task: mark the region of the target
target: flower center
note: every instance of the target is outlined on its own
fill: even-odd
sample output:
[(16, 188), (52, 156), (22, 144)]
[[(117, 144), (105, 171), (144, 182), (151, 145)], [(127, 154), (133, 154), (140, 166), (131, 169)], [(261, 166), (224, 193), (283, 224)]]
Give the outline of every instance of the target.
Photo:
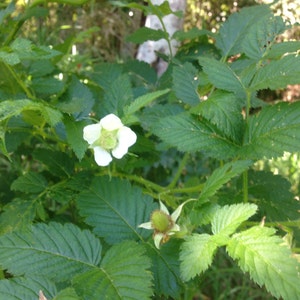
[(100, 138), (96, 141), (95, 145), (100, 147), (108, 151), (112, 150), (113, 149), (117, 146), (118, 142), (117, 138), (117, 134), (118, 130), (109, 131), (102, 128)]
[(174, 223), (170, 216), (164, 212), (160, 210), (156, 210), (152, 213), (151, 218), (151, 220), (152, 226), (156, 232), (165, 233), (167, 232), (173, 227)]

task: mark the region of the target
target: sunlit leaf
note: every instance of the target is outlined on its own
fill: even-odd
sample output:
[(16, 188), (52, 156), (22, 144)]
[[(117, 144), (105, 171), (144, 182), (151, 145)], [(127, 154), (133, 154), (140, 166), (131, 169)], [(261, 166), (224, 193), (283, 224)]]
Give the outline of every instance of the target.
[(282, 239), (274, 235), (275, 231), (274, 229), (259, 226), (255, 226), (248, 230), (235, 234), (229, 242), (227, 248), (228, 253), (233, 259), (237, 260), (239, 265), (244, 272), (249, 272), (251, 278), (261, 286), (265, 285), (267, 290), (277, 298), (281, 297), (284, 299), (299, 299), (300, 289), (299, 264), (296, 259), (292, 257), (290, 249), (284, 244)]

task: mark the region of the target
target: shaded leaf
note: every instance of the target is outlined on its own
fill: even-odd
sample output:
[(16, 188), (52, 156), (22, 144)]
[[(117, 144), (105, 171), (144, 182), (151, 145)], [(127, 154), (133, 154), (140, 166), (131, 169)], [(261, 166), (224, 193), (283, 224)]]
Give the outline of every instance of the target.
[(180, 296), (183, 289), (182, 281), (180, 277), (179, 262), (179, 252), (181, 241), (176, 239), (172, 239), (166, 243), (161, 246), (160, 250), (154, 247), (153, 242), (151, 245), (147, 245), (147, 254), (152, 261), (152, 265), (151, 270), (153, 274), (154, 280), (154, 285), (157, 295), (163, 295), (167, 297), (171, 297), (174, 299), (180, 299)]
[(36, 102), (26, 99), (23, 99), (19, 100), (9, 100), (0, 102), (0, 121), (6, 120), (11, 118), (11, 117), (20, 115), (22, 112), (28, 110), (39, 111), (44, 118), (46, 122), (53, 126), (57, 124), (62, 118), (62, 114), (58, 111), (45, 104), (40, 102)]
[(284, 151), (291, 152), (299, 151), (300, 145), (300, 102), (296, 102), (294, 103), (280, 103), (263, 108), (258, 114), (250, 117), (249, 119), (248, 130), (244, 139), (244, 144), (240, 152), (241, 158), (260, 159), (264, 157), (268, 158), (281, 156)]
[(75, 121), (73, 118), (66, 116), (64, 118), (65, 129), (66, 127), (67, 140), (78, 159), (81, 160), (83, 157), (88, 147), (88, 144), (84, 141), (83, 136), (83, 128), (87, 125), (87, 121)]
[(204, 73), (206, 73), (211, 83), (217, 88), (236, 93), (240, 97), (245, 95), (245, 88), (241, 80), (237, 74), (230, 68), (228, 64), (222, 62), (211, 58), (205, 57), (201, 57), (198, 59), (201, 66), (202, 64)]
[(262, 18), (256, 22), (252, 24), (244, 38), (242, 43), (242, 47), (245, 54), (250, 58), (258, 60), (262, 58), (266, 54), (268, 53), (270, 47), (274, 42), (279, 34), (281, 34), (286, 28), (285, 24), (280, 16), (269, 16), (267, 15)]
[(279, 175), (275, 175), (271, 172), (261, 171), (250, 171), (248, 175), (249, 183), (249, 196), (251, 200), (256, 202), (259, 206), (259, 210), (261, 217), (265, 216), (268, 222), (294, 220), (299, 219), (300, 203), (294, 197), (291, 191), (291, 183), (285, 178)]
[(73, 114), (75, 120), (80, 120), (87, 117), (91, 111), (95, 101), (93, 95), (87, 86), (80, 82), (80, 80), (74, 76), (73, 76), (69, 86), (66, 92), (62, 97), (63, 101), (59, 102), (57, 106), (64, 112), (69, 114)]
[(229, 93), (218, 90), (212, 93), (207, 100), (202, 102), (197, 106), (192, 108), (191, 111), (192, 113), (199, 114), (214, 124), (228, 136), (234, 140), (238, 143), (240, 143), (242, 139), (244, 124), (241, 112), (241, 106), (238, 99), (233, 93)]
[(204, 185), (199, 198), (199, 203), (201, 204), (208, 201), (209, 197), (213, 196), (221, 187), (231, 179), (236, 176), (239, 175), (245, 171), (252, 165), (252, 161), (248, 160), (244, 160), (246, 161), (240, 161), (232, 162), (228, 163), (223, 166), (219, 168), (215, 169), (211, 176), (208, 178)]
[(300, 84), (300, 56), (296, 55), (290, 54), (277, 61), (272, 61), (267, 64), (258, 70), (253, 79), (250, 86), (250, 89), (255, 90), (266, 89), (268, 88), (274, 90), (278, 89), (283, 88), (290, 84)]
[(36, 160), (40, 161), (46, 165), (49, 171), (50, 172), (55, 175), (61, 177), (68, 177), (72, 174), (74, 165), (74, 161), (65, 153), (57, 151), (53, 151), (48, 149), (44, 149), (40, 148), (41, 149), (37, 149), (33, 152), (33, 156)]
[(39, 205), (35, 199), (33, 200), (15, 199), (4, 206), (2, 212), (0, 216), (0, 234), (7, 233), (13, 231), (19, 230), (20, 231), (33, 222), (33, 221), (36, 216), (36, 212), (38, 205)]
[(141, 189), (130, 185), (129, 182), (113, 178), (102, 177), (94, 179), (90, 188), (82, 192), (77, 199), (79, 213), (85, 218), (85, 222), (93, 227), (94, 234), (104, 238), (107, 243), (114, 244), (129, 239), (142, 240), (152, 233), (137, 226), (148, 221), (153, 210), (157, 209), (157, 204), (154, 204), (152, 200), (149, 196), (143, 195)]
[(150, 267), (150, 260), (144, 255), (145, 251), (144, 247), (131, 241), (125, 241), (112, 247), (108, 250), (101, 263), (100, 268), (96, 268), (79, 275), (73, 279), (73, 285), (77, 293), (84, 299), (101, 299), (104, 295), (108, 299), (134, 299), (138, 300), (143, 299), (150, 299), (152, 293), (151, 284), (152, 278), (151, 274), (148, 270)]
[(234, 55), (242, 52), (241, 44), (243, 40), (247, 34), (250, 26), (250, 28), (262, 18), (272, 15), (269, 6), (265, 5), (258, 5), (260, 6), (255, 6), (244, 8), (239, 12), (231, 14), (227, 20), (227, 21), (223, 23), (220, 29), (219, 34), (216, 39), (216, 45), (222, 52), (222, 56), (226, 57), (230, 55)]
[(175, 116), (171, 116), (160, 119), (155, 125), (153, 132), (168, 144), (177, 148), (178, 150), (191, 152), (202, 151), (212, 157), (223, 159), (234, 156), (239, 147), (236, 143), (224, 136), (224, 133), (217, 129), (215, 126), (204, 119), (198, 120), (184, 113)]
[(48, 300), (56, 294), (56, 287), (54, 283), (40, 276), (37, 276), (32, 278), (28, 277), (24, 278), (22, 277), (0, 280), (0, 294), (2, 299), (9, 300), (38, 300), (38, 291), (42, 290)]
[(128, 105), (124, 107), (124, 114), (127, 115), (133, 114), (142, 108), (146, 106), (161, 96), (164, 95), (170, 91), (169, 89), (164, 89), (166, 90), (160, 90), (150, 93), (145, 94), (137, 98), (132, 102)]
[(129, 42), (135, 43), (137, 44), (141, 44), (146, 41), (149, 40), (153, 41), (157, 41), (161, 39), (168, 39), (168, 35), (165, 31), (152, 29), (147, 27), (144, 27), (137, 29), (135, 32), (128, 36), (127, 36), (126, 40)]
[(1, 266), (14, 275), (43, 276), (56, 281), (67, 281), (76, 273), (80, 273), (90, 269), (99, 263), (101, 255), (101, 246), (99, 240), (90, 232), (86, 230), (82, 231), (74, 225), (70, 224), (63, 225), (56, 223), (50, 223), (49, 225), (43, 224), (38, 224), (31, 227), (26, 231), (9, 233), (0, 237), (0, 256)]
[(27, 193), (38, 193), (43, 192), (47, 185), (47, 181), (41, 174), (33, 172), (29, 172), (19, 177), (12, 183), (11, 188), (13, 190), (21, 191)]
[(173, 79), (173, 89), (176, 95), (181, 101), (190, 105), (195, 105), (200, 102), (200, 98), (197, 91), (199, 83), (198, 74), (198, 70), (190, 63), (186, 63), (183, 65), (174, 67), (172, 75)]

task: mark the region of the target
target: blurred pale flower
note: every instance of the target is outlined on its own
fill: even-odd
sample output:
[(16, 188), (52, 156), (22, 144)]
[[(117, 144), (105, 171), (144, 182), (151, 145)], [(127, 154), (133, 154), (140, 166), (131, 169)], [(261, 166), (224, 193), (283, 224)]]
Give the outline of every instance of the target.
[(143, 223), (138, 226), (140, 228), (154, 230), (153, 237), (156, 248), (160, 248), (161, 244), (165, 243), (169, 240), (170, 236), (175, 234), (175, 233), (180, 231), (180, 226), (176, 222), (180, 215), (183, 207), (187, 202), (194, 201), (194, 199), (189, 199), (183, 203), (179, 206), (177, 208), (171, 215), (166, 206), (159, 200), (160, 205), (160, 209), (153, 211), (149, 222)]
[(136, 141), (137, 137), (135, 133), (128, 127), (124, 126), (121, 121), (115, 114), (110, 114), (101, 119), (99, 123), (85, 126), (83, 130), (83, 138), (88, 142), (90, 146), (94, 151), (94, 156), (96, 163), (100, 166), (107, 166), (112, 160), (112, 156), (118, 159), (120, 159), (128, 152), (128, 148), (133, 145)]

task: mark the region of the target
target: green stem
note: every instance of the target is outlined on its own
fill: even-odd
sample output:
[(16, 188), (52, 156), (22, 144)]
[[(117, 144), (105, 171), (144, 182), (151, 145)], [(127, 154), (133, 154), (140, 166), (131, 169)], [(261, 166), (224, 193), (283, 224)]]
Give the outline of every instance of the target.
[[(248, 170), (245, 170), (243, 174), (243, 199), (244, 203), (248, 203), (249, 199), (248, 192)], [(248, 126), (249, 117), (250, 113), (251, 103), (251, 92), (248, 90), (246, 90), (246, 117), (245, 115), (246, 122), (246, 126)]]
[(9, 72), (13, 77), (16, 81), (19, 86), (21, 87), (29, 99), (33, 99), (35, 98), (34, 96), (24, 83), (18, 75), (8, 64), (4, 63), (5, 66)]
[(248, 203), (248, 170), (247, 170), (243, 172), (243, 201), (244, 203)]
[(177, 171), (173, 179), (170, 184), (169, 184), (167, 188), (171, 189), (174, 188), (179, 179), (186, 164), (189, 157), (189, 154), (187, 153), (185, 153), (180, 163)]

